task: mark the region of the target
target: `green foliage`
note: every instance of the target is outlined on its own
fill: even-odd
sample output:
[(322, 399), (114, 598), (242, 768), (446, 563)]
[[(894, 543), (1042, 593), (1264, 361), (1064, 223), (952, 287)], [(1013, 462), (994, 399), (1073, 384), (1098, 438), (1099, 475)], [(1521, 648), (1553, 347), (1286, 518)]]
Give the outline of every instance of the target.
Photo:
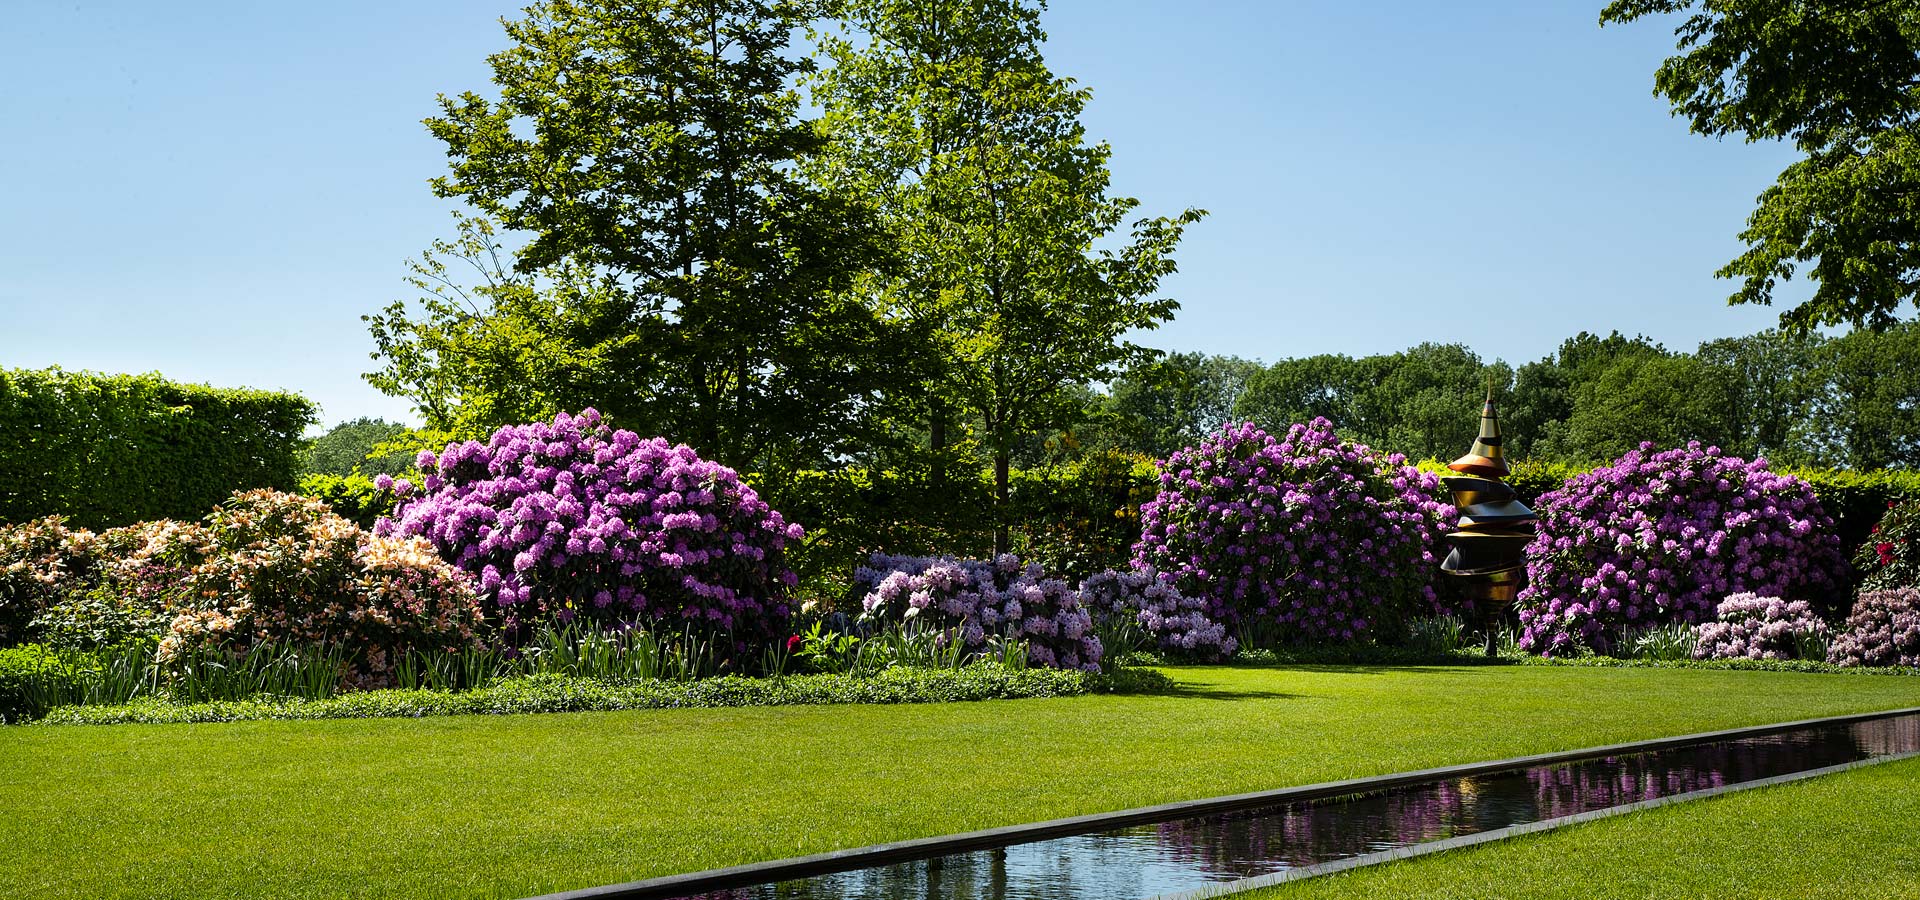
[[(392, 515), (399, 499), (392, 489), (381, 490), (369, 475), (356, 472), (344, 475), (310, 473), (300, 477), (296, 489), (298, 494), (324, 502), (333, 512), (363, 528), (371, 529), (380, 517)], [(414, 475), (410, 483), (421, 484), (419, 475)]]
[(1741, 236), (1748, 249), (1716, 274), (1742, 282), (1729, 302), (1771, 304), (1776, 286), (1806, 263), (1817, 286), (1809, 298), (1781, 315), (1782, 325), (1799, 330), (1846, 323), (1881, 328), (1891, 326), (1904, 303), (1920, 301), (1920, 284), (1910, 276), (1920, 264), (1920, 106), (1920, 17), (1908, 2), (1838, 4), (1814, 0), (1614, 0), (1601, 13), (1601, 23), (1628, 22), (1650, 15), (1686, 14), (1676, 29), (1678, 54), (1665, 60), (1655, 75), (1655, 93), (1666, 98), (1695, 133), (1718, 138), (1737, 134), (1751, 141), (1790, 140), (1805, 157), (1789, 166), (1762, 195)]
[(56, 707), (84, 704), (107, 706), (123, 704), (138, 695), (153, 695), (156, 684), (152, 664), (154, 644), (150, 641), (130, 643), (98, 651), (61, 650), (34, 644), (0, 650), (0, 723), (31, 720)]
[(1920, 588), (1920, 494), (1892, 506), (1872, 529), (1855, 554), (1854, 563), (1862, 591), (1908, 588)]
[(1022, 0), (984, 3), (857, 0), (843, 5), (843, 28), (814, 37), (831, 66), (810, 81), (828, 151), (807, 165), (815, 181), (837, 195), (873, 199), (885, 236), (901, 253), (898, 270), (864, 277), (855, 287), (922, 343), (921, 390), (935, 428), (943, 428), (949, 408), (980, 427), (979, 438), (995, 465), (996, 552), (1008, 550), (1009, 475), (1015, 450), (1032, 434), (1066, 424), (1082, 412), (1073, 390), (1152, 355), (1123, 338), (1169, 319), (1178, 304), (1152, 296), (1175, 265), (1172, 255), (1185, 227), (1203, 217), (1200, 211), (1133, 221), (1129, 238), (1118, 234), (1139, 201), (1109, 194), (1111, 148), (1088, 140), (1081, 118), (1090, 94), (1046, 68), (1038, 4)]
[(1843, 550), (1850, 554), (1869, 543), (1872, 531), (1891, 506), (1920, 500), (1920, 471), (1859, 471), (1801, 468), (1784, 468), (1779, 470), (1807, 481), (1827, 512), (1834, 517)]
[(223, 389), (170, 382), (157, 375), (112, 375), (52, 370), (0, 369), (0, 522), (20, 522), (58, 513), (79, 526), (99, 528), (158, 518), (194, 518), (237, 489), (260, 487), (291, 488), (301, 464), (302, 433), (316, 413), (311, 402), (295, 394), (246, 389)]
[[(812, 14), (811, 4), (744, 0), (557, 0), (535, 4), (505, 27), (515, 46), (488, 57), (498, 101), (470, 92), (440, 99), (441, 113), (426, 124), (447, 149), (452, 171), (432, 181), (438, 195), (464, 200), (487, 218), (463, 220), (460, 241), (438, 245), (416, 268), (422, 312), (397, 304), (370, 320), (386, 368), (369, 377), (381, 389), (414, 399), (431, 426), (468, 434), (591, 406), (623, 428), (669, 436), (735, 467), (749, 468), (766, 460), (815, 462), (851, 448), (898, 359), (890, 329), (846, 289), (855, 275), (884, 265), (886, 255), (862, 203), (823, 193), (800, 179), (795, 166), (820, 152), (823, 139), (800, 112), (792, 81), (812, 64), (789, 50), (790, 37)], [(528, 236), (508, 272), (489, 219)], [(485, 283), (469, 291), (455, 283), (446, 260), (475, 264)]]
[(381, 450), (382, 445), (406, 436), (411, 430), (405, 425), (372, 418), (362, 417), (340, 423), (312, 442), (307, 451), (303, 478), (314, 475), (329, 475), (339, 477), (360, 473), (370, 476), (382, 473), (397, 476), (414, 467), (411, 454)]
[(1236, 417), (1282, 432), (1289, 424), (1326, 417), (1344, 437), (1385, 451), (1400, 452), (1413, 458), (1458, 456), (1470, 446), (1478, 432), (1477, 412), (1490, 386), (1503, 395), (1514, 377), (1505, 362), (1484, 363), (1464, 345), (1425, 343), (1400, 353), (1359, 358), (1331, 355), (1283, 360), (1250, 375), (1235, 408)]
[(1115, 379), (1098, 405), (1109, 419), (1105, 426), (1108, 447), (1161, 459), (1184, 447), (1195, 445), (1234, 417), (1234, 406), (1247, 387), (1249, 380), (1265, 368), (1256, 362), (1235, 357), (1182, 352), (1131, 367)]
[(1155, 671), (1126, 670), (1110, 675), (1039, 668), (1014, 670), (995, 662), (954, 669), (891, 668), (871, 676), (807, 675), (764, 680), (732, 676), (691, 681), (642, 680), (623, 682), (541, 675), (514, 678), (471, 691), (385, 690), (346, 693), (323, 701), (286, 697), (259, 697), (249, 700), (178, 704), (152, 700), (116, 706), (65, 706), (40, 720), (46, 725), (219, 722), (271, 719), (331, 719), (473, 714), (502, 714), (678, 708), (842, 704), (934, 703), (1072, 696), (1093, 693), (1162, 693), (1172, 688), (1169, 678)]
[(1878, 333), (1859, 329), (1839, 338), (1820, 342), (1813, 352), (1813, 361), (1805, 376), (1817, 426), (1808, 436), (1822, 462), (1862, 469), (1891, 468), (1920, 469), (1920, 323), (1909, 323)]

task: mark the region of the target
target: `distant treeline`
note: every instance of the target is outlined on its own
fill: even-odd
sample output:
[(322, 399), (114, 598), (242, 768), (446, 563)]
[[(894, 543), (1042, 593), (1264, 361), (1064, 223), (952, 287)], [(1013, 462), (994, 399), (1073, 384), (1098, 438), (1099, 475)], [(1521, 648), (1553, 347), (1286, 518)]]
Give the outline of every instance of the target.
[(1200, 438), (1227, 419), (1249, 419), (1271, 428), (1324, 416), (1351, 438), (1416, 458), (1449, 458), (1465, 451), (1476, 435), (1478, 405), (1491, 384), (1498, 400), (1509, 450), (1516, 456), (1579, 464), (1609, 460), (1646, 440), (1668, 447), (1695, 439), (1745, 457), (1764, 456), (1778, 464), (1858, 469), (1920, 469), (1920, 323), (1878, 332), (1857, 330), (1840, 337), (1798, 336), (1773, 330), (1703, 343), (1693, 352), (1671, 350), (1646, 338), (1582, 333), (1563, 342), (1555, 354), (1514, 368), (1502, 360), (1485, 360), (1464, 345), (1427, 343), (1397, 353), (1358, 357), (1334, 354), (1281, 360), (1270, 365), (1233, 357), (1178, 352), (1117, 378), (1105, 393), (1089, 392), (1084, 423), (1062, 438), (1028, 448), (1028, 458), (1072, 448), (1112, 447), (1161, 457)]

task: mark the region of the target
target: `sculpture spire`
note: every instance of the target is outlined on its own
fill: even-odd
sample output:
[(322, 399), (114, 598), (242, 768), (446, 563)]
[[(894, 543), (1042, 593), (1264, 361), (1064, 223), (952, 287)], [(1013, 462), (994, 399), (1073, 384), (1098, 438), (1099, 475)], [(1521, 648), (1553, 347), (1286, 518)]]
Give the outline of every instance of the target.
[[(1482, 409), (1479, 435), (1468, 453), (1449, 464), (1449, 468), (1462, 474), (1441, 479), (1454, 497), (1460, 516), (1457, 530), (1443, 537), (1453, 548), (1441, 565), (1443, 571), (1458, 577), (1466, 595), (1477, 601), (1485, 601), (1491, 608), (1481, 612), (1495, 620), (1515, 598), (1525, 578), (1524, 550), (1534, 537), (1536, 517), (1530, 509), (1518, 501), (1514, 488), (1500, 480), (1510, 474), (1502, 446), (1502, 441), (1490, 378), (1488, 392)], [(1487, 654), (1494, 653), (1491, 621), (1488, 627)]]

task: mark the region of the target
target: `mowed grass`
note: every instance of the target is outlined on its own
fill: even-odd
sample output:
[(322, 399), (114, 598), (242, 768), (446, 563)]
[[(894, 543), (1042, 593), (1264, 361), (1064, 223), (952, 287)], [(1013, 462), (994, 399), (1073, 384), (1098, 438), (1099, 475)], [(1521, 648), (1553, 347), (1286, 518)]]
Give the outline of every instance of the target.
[(1920, 760), (1905, 760), (1800, 782), (1663, 807), (1489, 845), (1413, 859), (1236, 895), (1234, 900), (1339, 900), (1392, 897), (1401, 900), (1642, 900), (1646, 898), (1712, 898), (1716, 900), (1799, 900), (1910, 900), (1920, 896), (1920, 841), (1915, 838), (1915, 823), (1920, 820)]
[(1293, 667), (1278, 669), (1186, 668), (1171, 670), (1182, 690), (1171, 696), (1110, 696), (909, 706), (836, 706), (156, 726), (16, 727), (0, 732), (0, 895), (45, 897), (512, 897), (862, 845), (1185, 799), (1831, 714), (1920, 705), (1920, 679), (1753, 672), (1525, 667)]

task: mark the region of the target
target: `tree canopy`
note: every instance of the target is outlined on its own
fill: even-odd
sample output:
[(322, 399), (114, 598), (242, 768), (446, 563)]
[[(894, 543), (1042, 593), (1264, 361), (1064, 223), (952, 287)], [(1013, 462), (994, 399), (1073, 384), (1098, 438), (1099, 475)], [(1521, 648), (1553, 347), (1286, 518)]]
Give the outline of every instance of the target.
[(1847, 323), (1881, 329), (1892, 326), (1908, 302), (1920, 305), (1920, 102), (1920, 7), (1910, 2), (1849, 2), (1845, 0), (1614, 0), (1601, 13), (1601, 23), (1623, 23), (1654, 15), (1679, 15), (1677, 54), (1663, 62), (1655, 75), (1655, 90), (1696, 133), (1714, 137), (1737, 135), (1751, 141), (1789, 140), (1803, 154), (1761, 195), (1741, 237), (1748, 249), (1717, 272), (1742, 283), (1729, 302), (1771, 305), (1777, 286), (1804, 266), (1817, 284), (1811, 297), (1781, 314), (1782, 326), (1795, 330)]
[[(823, 136), (803, 118), (793, 81), (813, 65), (790, 47), (792, 36), (820, 11), (812, 4), (755, 0), (548, 0), (505, 26), (515, 45), (489, 58), (498, 99), (471, 92), (441, 99), (441, 114), (425, 122), (447, 148), (451, 172), (432, 181), (436, 193), (467, 202), (483, 215), (415, 269), (427, 288), (418, 313), (399, 303), (372, 321), (387, 367), (373, 383), (415, 398), (432, 426), (484, 427), (587, 406), (597, 406), (622, 426), (667, 435), (735, 466), (824, 459), (857, 443), (862, 423), (898, 360), (888, 327), (847, 289), (856, 275), (884, 269), (888, 255), (868, 209), (848, 195), (822, 192), (799, 175), (799, 164), (822, 151)], [(526, 240), (503, 267), (489, 230), (494, 222)], [(484, 282), (463, 294), (446, 265), (475, 262)]]

